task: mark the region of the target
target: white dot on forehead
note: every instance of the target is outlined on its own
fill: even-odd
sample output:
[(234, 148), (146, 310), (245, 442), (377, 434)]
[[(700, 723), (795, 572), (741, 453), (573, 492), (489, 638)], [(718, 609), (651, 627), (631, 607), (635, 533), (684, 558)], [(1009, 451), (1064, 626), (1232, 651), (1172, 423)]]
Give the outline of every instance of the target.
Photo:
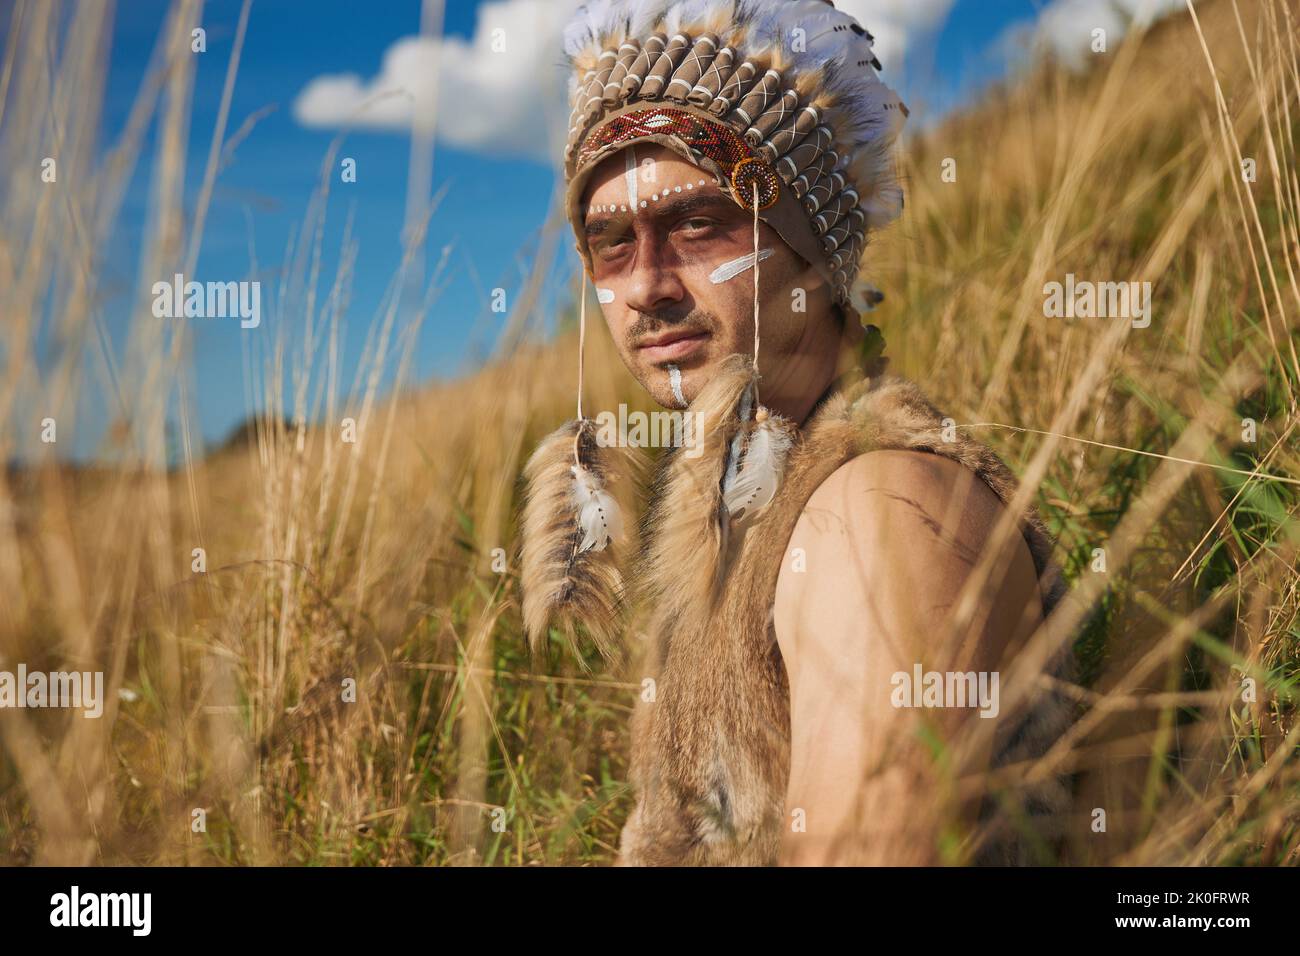
[[(690, 191), (708, 184), (709, 178), (702, 178), (697, 181), (665, 188), (660, 192), (653, 193), (649, 200), (635, 196), (635, 175), (633, 163), (629, 162), (627, 172), (629, 176), (628, 183), (630, 195), (628, 204), (597, 204), (590, 207), (591, 212), (635, 212), (639, 209), (646, 209), (649, 203), (668, 198), (670, 194), (681, 193), (683, 189)], [(713, 184), (720, 186), (722, 182), (716, 177), (712, 177)], [(635, 155), (629, 147), (627, 155), (631, 158)]]

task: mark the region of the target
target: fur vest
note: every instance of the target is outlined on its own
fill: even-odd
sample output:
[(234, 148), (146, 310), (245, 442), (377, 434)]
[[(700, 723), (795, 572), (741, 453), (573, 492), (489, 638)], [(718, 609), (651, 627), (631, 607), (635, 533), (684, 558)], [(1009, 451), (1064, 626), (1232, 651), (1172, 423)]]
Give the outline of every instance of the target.
[[(643, 693), (632, 720), (631, 780), (636, 804), (621, 835), (620, 865), (771, 865), (777, 861), (790, 761), (789, 687), (771, 619), (778, 576), (793, 528), (806, 502), (825, 478), (854, 457), (876, 449), (909, 449), (944, 455), (973, 470), (1005, 504), (1015, 494), (1016, 478), (990, 449), (967, 436), (944, 442), (941, 415), (913, 384), (891, 375), (834, 387), (814, 409), (791, 450), (776, 498), (750, 523), (743, 537), (730, 532), (716, 494), (734, 429), (709, 427), (697, 458), (669, 449), (658, 463), (642, 531), (642, 547), (632, 572), (634, 659), (640, 643), (640, 669), (631, 675), (637, 683), (652, 677), (653, 695)], [(994, 765), (1038, 755), (1062, 732), (1069, 711), (1064, 701), (1049, 694), (998, 731)], [(1045, 617), (1064, 590), (1050, 555), (1052, 544), (1035, 512), (1022, 515), (1022, 531), (1038, 573)], [(747, 379), (740, 368), (724, 368), (691, 405), (710, 424), (725, 421)], [(1025, 807), (1031, 817), (1059, 819), (1068, 800), (1063, 782), (1054, 779), (1028, 796)], [(991, 847), (977, 862), (1026, 862), (1013, 837)], [(1052, 667), (1058, 677), (1068, 674), (1068, 656), (1063, 654)]]

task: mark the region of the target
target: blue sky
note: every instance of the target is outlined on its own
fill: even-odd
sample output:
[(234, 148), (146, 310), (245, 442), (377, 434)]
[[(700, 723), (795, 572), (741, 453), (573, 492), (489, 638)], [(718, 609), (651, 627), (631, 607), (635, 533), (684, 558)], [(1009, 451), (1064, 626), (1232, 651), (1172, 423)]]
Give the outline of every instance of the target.
[[(337, 124), (305, 122), (299, 98), (318, 78), (354, 75), (353, 85), (366, 87), (383, 78), (386, 51), (419, 31), (419, 0), (312, 0), (254, 0), (227, 135), (257, 111), (274, 106), (242, 143), (217, 183), (194, 280), (248, 278), (250, 222), (263, 282), (263, 323), (257, 330), (241, 330), (234, 320), (159, 320), (195, 322), (195, 404), (204, 440), (214, 444), (252, 411), (245, 399), (242, 335), (274, 336), (285, 317), (268, 313), (287, 240), (301, 222)], [(445, 287), (419, 339), (411, 375), (418, 382), (471, 369), (490, 347), (505, 318), (489, 311), (490, 289), (501, 287), (512, 304), (536, 249), (557, 177), (543, 142), (517, 118), (506, 118), (530, 148), (491, 131), (492, 115), (478, 115), (470, 103), (452, 102), (440, 111), (433, 188), (447, 191), (431, 223), (427, 246), (430, 262), (446, 244), (452, 247)], [(1043, 0), (844, 0), (879, 38), (894, 24), (893, 47), (878, 42), (878, 53), (901, 46), (885, 64), (884, 79), (901, 90), (920, 124), (959, 104), (1006, 70), (1002, 39), (1008, 32), (1034, 23), (1048, 3)], [(340, 154), (357, 160), (357, 182), (333, 183), (324, 242), (323, 276), (332, 278), (343, 224), (350, 212), (359, 249), (352, 299), (346, 316), (345, 381), (349, 381), (372, 319), (399, 263), (410, 139), (398, 122), (350, 131)], [(164, 0), (122, 0), (117, 4), (101, 142), (111, 146), (123, 127), (169, 5)], [(208, 49), (198, 59), (185, 190), (187, 212), (198, 195), (240, 7), (239, 0), (208, 0), (202, 14)], [(147, 143), (130, 187), (103, 277), (103, 319), (120, 348), (130, 321), (147, 213), (152, 142)], [(467, 57), (485, 8), (534, 3), (541, 0), (447, 0), (444, 31)], [(577, 260), (566, 232), (541, 305), (551, 315), (562, 309)], [(101, 402), (85, 402), (76, 450), (77, 457), (94, 455), (103, 426)], [(560, 51), (532, 50), (541, 62), (559, 63)], [(516, 33), (541, 36), (535, 25), (519, 23)], [(556, 12), (567, 8), (567, 0), (553, 0)]]

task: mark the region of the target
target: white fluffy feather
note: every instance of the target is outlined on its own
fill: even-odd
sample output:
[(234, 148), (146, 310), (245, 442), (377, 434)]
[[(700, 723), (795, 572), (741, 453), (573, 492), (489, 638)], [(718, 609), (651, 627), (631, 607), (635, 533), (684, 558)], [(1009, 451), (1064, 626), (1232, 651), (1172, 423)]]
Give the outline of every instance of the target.
[(602, 486), (598, 479), (587, 469), (575, 464), (571, 468), (574, 475), (573, 498), (578, 521), (584, 535), (578, 547), (579, 554), (588, 550), (601, 551), (622, 535), (622, 515), (616, 501)]
[(723, 498), (729, 513), (735, 518), (756, 513), (770, 503), (778, 488), (792, 440), (790, 433), (779, 426), (775, 417), (768, 417), (753, 428), (742, 462), (731, 481), (724, 483)]
[(594, 46), (598, 48), (607, 46), (610, 39), (622, 40), (628, 35), (643, 41), (674, 4), (672, 0), (591, 0), (579, 7), (563, 32), (563, 42), (566, 55), (573, 57)]

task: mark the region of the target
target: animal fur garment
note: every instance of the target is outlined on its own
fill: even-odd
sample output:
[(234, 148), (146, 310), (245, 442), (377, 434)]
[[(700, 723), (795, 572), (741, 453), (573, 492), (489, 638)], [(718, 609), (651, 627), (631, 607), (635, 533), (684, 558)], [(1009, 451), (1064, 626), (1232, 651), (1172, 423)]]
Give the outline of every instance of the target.
[(524, 469), (526, 488), (522, 530), (521, 577), (524, 622), (530, 646), (536, 654), (543, 649), (551, 628), (559, 630), (571, 647), (575, 647), (580, 624), (606, 660), (618, 660), (623, 576), (619, 563), (628, 546), (621, 515), (631, 514), (631, 488), (639, 464), (625, 448), (601, 448), (595, 439), (596, 429), (589, 419), (581, 429), (575, 463), (575, 440), (580, 423), (574, 419), (544, 438)]
[[(1017, 480), (991, 449), (965, 435), (944, 442), (943, 417), (910, 382), (888, 376), (858, 383), (823, 400), (791, 447), (777, 494), (742, 535), (723, 540), (719, 483), (736, 429), (710, 428), (704, 454), (689, 460), (672, 448), (660, 462), (642, 533), (644, 558), (636, 566), (633, 632), (645, 634), (646, 657), (635, 674), (654, 677), (654, 701), (640, 700), (634, 712), (630, 775), (637, 801), (620, 838), (621, 865), (770, 865), (777, 862), (790, 768), (789, 684), (770, 616), (785, 549), (804, 505), (827, 477), (854, 457), (878, 449), (906, 449), (942, 455), (970, 468), (1005, 505), (1015, 495)], [(1008, 810), (988, 801), (986, 822), (1000, 831), (978, 862), (1029, 862), (1012, 822), (1022, 817), (1041, 838), (1063, 825), (1070, 799), (1064, 781), (1054, 777), (1032, 786), (1011, 786), (1003, 795)], [(1026, 707), (1000, 716), (992, 765), (1006, 766), (1037, 758), (1061, 735), (1071, 713), (1071, 701), (1049, 688), (1038, 691)], [(1038, 576), (1044, 614), (1050, 614), (1064, 591), (1051, 554), (1051, 543), (1032, 508), (1021, 516), (1021, 528)], [(745, 362), (735, 355), (696, 400), (714, 416), (734, 409), (750, 379)], [(1046, 668), (1057, 679), (1069, 676), (1068, 646)]]
[[(741, 429), (740, 404), (753, 379), (752, 366), (746, 356), (733, 355), (726, 358), (689, 407), (697, 433), (691, 437), (702, 449), (698, 456), (685, 456), (672, 449), (665, 453), (665, 459), (671, 460), (671, 494), (664, 479), (652, 490), (646, 524), (657, 529), (656, 538), (640, 556), (639, 563), (648, 569), (666, 571), (665, 562), (678, 562), (680, 575), (669, 588), (649, 593), (644, 598), (663, 609), (706, 605), (718, 584), (730, 520), (723, 498), (723, 479), (727, 466), (729, 445)], [(650, 583), (665, 579), (652, 571), (644, 577)]]

